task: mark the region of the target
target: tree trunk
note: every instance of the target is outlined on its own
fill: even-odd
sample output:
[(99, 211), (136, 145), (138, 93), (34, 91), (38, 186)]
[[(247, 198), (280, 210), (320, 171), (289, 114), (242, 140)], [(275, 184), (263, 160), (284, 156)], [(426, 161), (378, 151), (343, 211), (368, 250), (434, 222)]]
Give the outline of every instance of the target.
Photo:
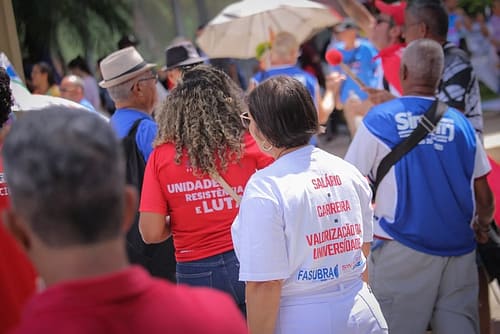
[(186, 36), (184, 26), (183, 27), (182, 15), (180, 7), (178, 0), (171, 0), (171, 5), (174, 16), (175, 26), (176, 32), (176, 36)]

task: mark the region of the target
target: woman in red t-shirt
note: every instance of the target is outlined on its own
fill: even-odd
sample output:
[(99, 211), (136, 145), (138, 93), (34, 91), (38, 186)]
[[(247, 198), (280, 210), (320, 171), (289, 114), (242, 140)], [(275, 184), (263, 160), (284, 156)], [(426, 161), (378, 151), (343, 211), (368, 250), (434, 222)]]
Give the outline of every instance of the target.
[(239, 264), (234, 253), (230, 230), (231, 225), (238, 211), (238, 202), (228, 194), (220, 184), (213, 179), (220, 175), (237, 194), (241, 196), (248, 180), (255, 171), (272, 163), (272, 158), (262, 153), (253, 139), (245, 130), (240, 121), (240, 114), (246, 111), (242, 90), (223, 72), (207, 65), (199, 65), (184, 72), (182, 80), (166, 99), (158, 118), (158, 134), (154, 143), (154, 149), (147, 163), (141, 196), (139, 229), (146, 244), (162, 242), (172, 234), (176, 251), (176, 275), (178, 283), (212, 287), (231, 294), (241, 309), (245, 313), (244, 283), (238, 280)]

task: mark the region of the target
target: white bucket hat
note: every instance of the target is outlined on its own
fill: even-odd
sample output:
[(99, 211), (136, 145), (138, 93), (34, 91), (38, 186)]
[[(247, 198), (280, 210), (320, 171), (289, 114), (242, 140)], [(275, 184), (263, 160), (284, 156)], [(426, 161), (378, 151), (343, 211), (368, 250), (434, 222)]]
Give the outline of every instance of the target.
[(147, 63), (135, 48), (131, 46), (114, 52), (109, 55), (101, 61), (100, 67), (103, 79), (99, 84), (102, 88), (108, 88), (123, 83), (156, 66), (156, 64)]

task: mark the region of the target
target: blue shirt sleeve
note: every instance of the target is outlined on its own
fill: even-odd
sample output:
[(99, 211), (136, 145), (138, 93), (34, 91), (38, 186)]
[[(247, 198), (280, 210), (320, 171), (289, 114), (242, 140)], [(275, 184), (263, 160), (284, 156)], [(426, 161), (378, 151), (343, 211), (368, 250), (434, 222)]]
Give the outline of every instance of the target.
[(137, 145), (145, 160), (147, 162), (150, 155), (153, 149), (152, 145), (157, 133), (157, 124), (153, 121), (149, 119), (144, 119), (140, 124), (137, 131), (136, 138)]

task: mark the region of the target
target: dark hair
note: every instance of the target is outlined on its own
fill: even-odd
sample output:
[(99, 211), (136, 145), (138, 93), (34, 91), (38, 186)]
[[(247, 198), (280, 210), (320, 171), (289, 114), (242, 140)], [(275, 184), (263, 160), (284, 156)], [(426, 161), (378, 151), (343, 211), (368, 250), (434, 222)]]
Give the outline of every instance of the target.
[(13, 100), (11, 91), (10, 86), (10, 78), (6, 71), (3, 67), (0, 67), (0, 128), (7, 121), (11, 112), (11, 108), (13, 104)]
[(283, 76), (277, 76), (268, 79), (257, 86), (250, 94), (248, 98), (249, 104), (249, 111), (257, 126), (260, 131), (273, 146), (289, 148), (307, 144), (318, 129), (318, 115), (310, 93), (301, 82), (291, 77)]
[(406, 7), (406, 11), (416, 18), (420, 22), (425, 23), (429, 30), (430, 34), (434, 37), (441, 39), (446, 39), (448, 30), (448, 14), (442, 0), (411, 0)]
[(6, 175), (13, 206), (23, 217), (31, 227), (34, 233), (47, 245), (55, 248), (76, 245), (92, 244), (116, 238), (120, 234), (124, 205), (125, 169), (122, 149), (116, 136), (109, 124), (96, 114), (81, 111), (66, 107), (48, 107), (43, 109), (27, 112), (14, 123), (6, 139), (2, 150)]
[(47, 63), (42, 61), (35, 64), (36, 65), (40, 68), (40, 72), (42, 73), (46, 73), (47, 75), (47, 79), (49, 87), (55, 84), (56, 84), (55, 76), (53, 68)]
[(91, 75), (91, 72), (89, 67), (86, 61), (85, 61), (80, 55), (75, 58), (71, 60), (68, 64), (68, 68), (71, 69), (75, 68), (79, 69), (84, 72)]

